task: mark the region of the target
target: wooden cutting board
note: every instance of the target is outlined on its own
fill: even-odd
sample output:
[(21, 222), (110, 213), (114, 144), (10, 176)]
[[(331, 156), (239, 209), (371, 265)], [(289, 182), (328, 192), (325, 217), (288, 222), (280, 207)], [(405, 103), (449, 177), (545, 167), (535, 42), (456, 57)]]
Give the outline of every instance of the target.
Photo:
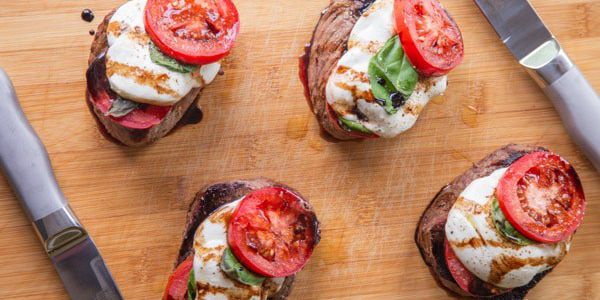
[[(323, 239), (307, 268), (298, 276), (291, 299), (440, 299), (449, 295), (436, 285), (420, 257), (412, 237), (418, 218), (438, 189), (492, 150), (510, 142), (545, 145), (570, 160), (581, 176), (588, 200), (587, 218), (576, 236), (570, 255), (529, 295), (529, 299), (600, 299), (600, 177), (571, 141), (551, 104), (503, 46), (471, 0), (446, 0), (442, 1), (462, 28), (466, 50), (465, 62), (450, 74), (447, 94), (428, 105), (415, 127), (396, 139), (361, 142), (332, 143), (321, 139), (317, 122), (308, 109), (297, 74), (297, 61), (327, 0), (280, 1), (235, 0), (241, 15), (242, 31), (232, 55), (223, 62), (225, 73), (204, 91), (200, 102), (205, 118), (200, 124), (185, 127), (149, 147), (134, 150), (118, 146), (102, 138), (84, 102), (86, 63), (92, 38), (87, 32), (95, 28), (107, 12), (124, 1), (37, 1), (2, 1), (0, 8), (0, 65), (11, 75), (26, 115), (48, 149), (59, 183), (74, 209), (95, 240), (126, 299), (159, 299), (173, 266), (190, 200), (201, 187), (217, 181), (264, 176), (292, 185), (312, 201), (323, 225)], [(0, 182), (0, 299), (67, 299), (67, 295), (4, 178)], [(533, 0), (534, 6), (594, 87), (600, 91), (600, 0)], [(79, 18), (83, 8), (92, 8), (97, 17), (90, 25)]]

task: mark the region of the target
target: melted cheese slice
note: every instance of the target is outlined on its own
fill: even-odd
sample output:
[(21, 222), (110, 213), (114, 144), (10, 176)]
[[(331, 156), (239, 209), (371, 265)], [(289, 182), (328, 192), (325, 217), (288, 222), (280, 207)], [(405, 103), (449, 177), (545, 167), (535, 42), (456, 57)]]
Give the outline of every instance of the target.
[[(391, 115), (387, 113), (383, 107), (375, 102), (372, 94), (368, 71), (369, 62), (385, 44), (389, 39), (396, 35), (393, 12), (394, 0), (376, 0), (359, 18), (349, 36), (347, 52), (341, 57), (329, 78), (326, 87), (326, 98), (328, 103), (338, 114), (346, 119), (361, 123), (371, 131), (384, 138), (391, 138), (409, 129), (413, 126), (422, 110), (430, 99), (441, 94), (445, 91), (447, 83), (447, 76), (424, 78), (420, 78), (413, 93), (397, 113)], [(354, 109), (358, 109), (365, 118), (359, 118)]]
[(153, 62), (150, 57), (150, 39), (145, 30), (143, 18), (146, 0), (132, 0), (120, 6), (109, 21), (107, 37), (109, 46), (106, 56), (106, 69), (111, 89), (124, 98), (137, 102), (163, 106), (173, 105), (180, 100), (194, 88), (201, 88), (213, 81), (220, 69), (220, 63), (218, 62), (202, 66), (198, 70), (191, 73), (181, 73), (175, 72)]
[(282, 287), (285, 278), (268, 278), (263, 282), (262, 286), (252, 286), (243, 284), (230, 278), (221, 270), (220, 265), (224, 250), (228, 247), (227, 236), (227, 230), (230, 218), (242, 199), (240, 199), (223, 206), (211, 214), (198, 228), (195, 234), (194, 246), (195, 254), (193, 263), (194, 273), (198, 288), (197, 299), (241, 299), (262, 300), (275, 293)]
[(501, 233), (496, 230), (491, 214), (491, 205), (497, 184), (507, 169), (503, 168), (497, 170), (488, 176), (475, 180), (462, 192), (450, 211), (445, 228), (446, 238), (458, 258), (469, 271), (482, 280), (502, 288), (515, 288), (528, 284), (535, 275), (548, 269), (560, 262), (569, 250), (571, 239), (555, 244), (537, 244), (522, 246), (516, 244), (503, 237)]

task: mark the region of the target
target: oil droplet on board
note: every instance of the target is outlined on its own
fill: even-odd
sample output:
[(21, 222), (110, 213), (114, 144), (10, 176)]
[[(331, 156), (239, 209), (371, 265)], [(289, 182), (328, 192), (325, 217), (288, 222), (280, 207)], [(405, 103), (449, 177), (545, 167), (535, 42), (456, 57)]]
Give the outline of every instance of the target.
[(304, 116), (295, 116), (288, 119), (286, 133), (289, 138), (294, 139), (299, 139), (304, 137), (307, 135), (308, 125), (308, 117)]
[(324, 148), (324, 146), (321, 140), (316, 138), (312, 138), (311, 140), (310, 138), (309, 146), (313, 149), (319, 152), (321, 152)]
[(478, 123), (478, 110), (474, 107), (470, 105), (468, 106), (463, 107), (462, 114), (462, 119), (463, 123), (472, 128), (473, 128), (477, 127)]
[(433, 104), (440, 105), (444, 104), (446, 101), (447, 100), (444, 94), (442, 94), (431, 98), (430, 100)]

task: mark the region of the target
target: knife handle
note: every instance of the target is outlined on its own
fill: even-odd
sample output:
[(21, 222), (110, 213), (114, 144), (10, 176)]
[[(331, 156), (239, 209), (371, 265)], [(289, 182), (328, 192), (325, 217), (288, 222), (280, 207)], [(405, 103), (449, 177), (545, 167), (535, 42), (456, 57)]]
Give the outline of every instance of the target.
[(0, 67), (0, 165), (4, 171), (14, 191), (31, 221), (35, 222), (66, 207), (67, 202), (57, 183), (45, 148), (25, 117), (17, 98), (14, 88), (7, 74)]
[(600, 99), (597, 93), (585, 78), (577, 66), (573, 66), (561, 76), (548, 85), (543, 88), (544, 92), (551, 100), (556, 109), (559, 113), (567, 130), (574, 141), (582, 149), (584, 153), (598, 171), (600, 171)]

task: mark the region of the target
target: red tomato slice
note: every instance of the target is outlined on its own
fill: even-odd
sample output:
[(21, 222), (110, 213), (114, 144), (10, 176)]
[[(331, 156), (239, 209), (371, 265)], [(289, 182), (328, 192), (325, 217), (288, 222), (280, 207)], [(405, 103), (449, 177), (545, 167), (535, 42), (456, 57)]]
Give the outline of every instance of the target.
[(573, 167), (566, 161), (556, 154), (545, 152), (535, 152), (522, 157), (510, 166), (499, 183), (496, 192), (500, 207), (509, 222), (524, 236), (535, 241), (546, 243), (554, 243), (564, 240), (578, 228), (583, 219), (586, 204), (582, 187), (578, 176)]
[[(100, 110), (103, 114), (107, 115), (113, 101), (117, 100), (117, 95), (111, 90), (106, 73), (105, 60), (105, 56), (101, 56), (94, 61), (89, 67), (86, 74), (87, 80), (87, 88), (94, 106)], [(162, 122), (173, 106), (142, 105), (125, 116), (117, 118), (110, 116), (111, 120), (125, 127), (133, 129), (147, 129)]]
[(189, 278), (189, 275), (193, 266), (193, 255), (189, 255), (187, 259), (180, 264), (169, 278), (166, 289), (163, 295), (163, 300), (187, 300), (187, 286)]
[(462, 61), (464, 54), (464, 48), (462, 36), (460, 30), (455, 22), (448, 13), (437, 0), (395, 0), (394, 12), (397, 30), (405, 52), (410, 61), (419, 72), (426, 76), (438, 76), (446, 74)]
[(233, 46), (239, 30), (239, 18), (237, 9), (231, 0), (148, 0), (145, 10), (145, 28), (152, 40), (163, 53), (182, 62), (201, 65), (215, 62), (227, 55)]
[(446, 263), (451, 274), (454, 279), (461, 289), (465, 291), (466, 293), (471, 294), (469, 286), (472, 282), (476, 280), (474, 275), (467, 269), (464, 266), (456, 256), (453, 250), (446, 239), (444, 241), (444, 250)]
[(231, 218), (228, 231), (228, 241), (232, 251), (242, 264), (255, 273), (268, 277), (284, 277), (294, 274), (304, 267), (311, 255), (319, 239), (318, 222), (315, 215), (306, 202), (290, 191), (280, 187), (269, 187), (254, 191), (245, 196)]
[[(125, 127), (133, 129), (146, 129), (161, 123), (170, 110), (172, 106), (164, 106), (144, 105), (126, 115), (118, 118), (110, 116), (113, 121)], [(92, 98), (95, 105), (105, 114), (107, 114), (113, 102), (116, 98), (110, 97), (108, 93), (97, 93), (96, 95), (92, 94)]]

